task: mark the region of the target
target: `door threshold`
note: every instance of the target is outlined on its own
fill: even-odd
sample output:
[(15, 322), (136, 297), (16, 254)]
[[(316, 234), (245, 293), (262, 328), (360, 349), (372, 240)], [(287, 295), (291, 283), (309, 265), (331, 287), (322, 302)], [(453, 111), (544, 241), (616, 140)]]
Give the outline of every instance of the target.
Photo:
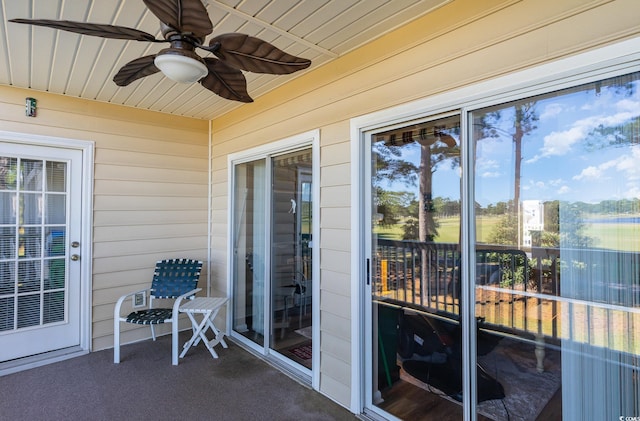
[(300, 365), (304, 370), (306, 370), (310, 373), (305, 373), (301, 370), (295, 369), (291, 364), (299, 365), (294, 362), (290, 364), (283, 361), (284, 357), (278, 358), (272, 354), (268, 355), (265, 355), (248, 345), (242, 341), (232, 337), (228, 339), (257, 358), (264, 361), (297, 382), (306, 387), (313, 389), (311, 371)]
[(88, 354), (89, 351), (79, 346), (70, 347), (43, 353), (16, 359), (0, 363), (0, 377), (3, 376), (30, 369), (69, 359)]
[[(268, 355), (262, 358), (270, 364), (291, 378), (308, 387), (312, 388), (312, 380), (311, 375), (304, 372), (305, 371), (310, 371), (303, 366), (293, 361), (287, 361), (283, 360), (287, 357), (281, 357), (279, 358), (273, 355)], [(298, 366), (302, 369), (296, 369), (295, 366)]]

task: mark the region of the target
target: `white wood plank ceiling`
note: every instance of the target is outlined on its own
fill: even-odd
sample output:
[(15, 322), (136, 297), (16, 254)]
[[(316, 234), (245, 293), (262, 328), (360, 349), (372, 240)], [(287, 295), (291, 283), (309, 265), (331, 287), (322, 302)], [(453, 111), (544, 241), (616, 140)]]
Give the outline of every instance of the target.
[[(80, 35), (49, 28), (6, 22), (14, 18), (67, 20), (124, 26), (139, 29), (161, 38), (158, 19), (138, 0), (0, 0), (0, 84), (77, 97), (202, 119), (214, 118), (244, 104), (219, 97), (197, 83), (187, 84), (175, 83), (160, 73), (140, 79), (124, 87), (118, 87), (112, 80), (117, 71), (129, 61), (142, 56), (156, 53), (167, 45)], [(203, 0), (214, 28), (212, 36), (230, 32), (239, 32), (260, 38), (291, 54), (312, 60), (312, 67), (301, 72), (280, 76), (246, 73), (249, 93), (254, 99), (302, 74), (329, 62), (452, 0)], [(206, 52), (198, 49), (198, 54), (205, 56)]]

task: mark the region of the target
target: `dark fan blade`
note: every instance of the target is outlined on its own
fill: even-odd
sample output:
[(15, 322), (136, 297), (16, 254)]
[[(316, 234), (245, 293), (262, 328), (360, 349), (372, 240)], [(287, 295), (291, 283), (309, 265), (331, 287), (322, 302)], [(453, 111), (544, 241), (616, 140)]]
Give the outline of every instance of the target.
[(133, 60), (122, 67), (114, 77), (114, 82), (119, 86), (126, 86), (136, 80), (156, 73), (160, 71), (155, 65), (154, 62), (155, 55), (149, 55)]
[(210, 48), (219, 43), (219, 48), (213, 51), (215, 55), (224, 60), (228, 64), (237, 68), (257, 73), (282, 74), (288, 74), (310, 67), (311, 61), (303, 58), (298, 57), (288, 54), (269, 43), (260, 39), (243, 34), (235, 33), (230, 33), (215, 37), (209, 42)]
[(248, 103), (253, 102), (247, 91), (246, 79), (241, 71), (227, 65), (223, 62), (214, 58), (204, 58), (205, 63), (209, 71), (208, 75), (199, 81), (203, 87), (210, 90), (220, 96), (227, 99)]
[(204, 38), (214, 30), (205, 7), (200, 0), (143, 0), (145, 4), (154, 15), (162, 22), (183, 33), (191, 33), (200, 38)]
[(163, 40), (158, 40), (152, 35), (148, 33), (131, 28), (104, 24), (99, 24), (69, 21), (63, 20), (63, 21), (43, 19), (11, 19), (10, 22), (42, 26), (87, 35), (109, 38), (130, 40), (156, 42), (165, 41)]

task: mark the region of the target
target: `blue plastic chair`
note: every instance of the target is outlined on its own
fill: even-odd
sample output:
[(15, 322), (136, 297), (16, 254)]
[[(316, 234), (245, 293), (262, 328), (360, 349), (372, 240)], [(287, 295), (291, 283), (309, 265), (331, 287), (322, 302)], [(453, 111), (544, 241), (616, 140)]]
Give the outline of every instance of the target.
[[(126, 294), (119, 298), (114, 309), (114, 363), (120, 363), (120, 327), (122, 322), (150, 326), (153, 340), (156, 339), (154, 326), (159, 324), (172, 323), (172, 365), (178, 365), (178, 324), (179, 308), (183, 299), (192, 299), (201, 288), (197, 288), (202, 266), (202, 261), (186, 259), (159, 260), (156, 264), (152, 282), (150, 288), (145, 289)], [(127, 298), (131, 297), (133, 302), (142, 295), (144, 293), (145, 301), (148, 305), (146, 308), (132, 312), (123, 317), (121, 313), (121, 307)], [(154, 308), (155, 299), (174, 299), (173, 306), (169, 308)]]

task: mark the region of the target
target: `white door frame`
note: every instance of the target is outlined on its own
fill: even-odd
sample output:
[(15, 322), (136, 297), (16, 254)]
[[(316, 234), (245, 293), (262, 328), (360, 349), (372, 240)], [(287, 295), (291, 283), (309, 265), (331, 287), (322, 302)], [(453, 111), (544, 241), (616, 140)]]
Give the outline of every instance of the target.
[[(234, 175), (235, 165), (259, 159), (266, 159), (271, 155), (301, 148), (312, 147), (312, 196), (313, 200), (312, 209), (312, 231), (314, 248), (312, 246), (312, 280), (320, 278), (320, 216), (320, 207), (319, 203), (320, 191), (320, 131), (316, 129), (246, 150), (227, 155), (227, 182), (229, 187), (227, 201), (227, 291), (229, 291), (230, 302), (233, 302), (233, 258), (234, 254), (233, 245), (235, 233), (233, 228), (235, 224), (233, 212), (234, 208)], [(312, 355), (311, 386), (316, 390), (320, 390), (320, 375), (319, 371), (320, 363), (320, 312), (319, 308), (320, 282), (312, 282)], [(226, 328), (230, 335), (240, 343), (253, 351), (258, 355), (263, 355), (263, 349), (269, 349), (268, 342), (266, 346), (259, 346), (236, 333), (233, 328), (233, 311), (228, 311)], [(282, 361), (284, 366), (290, 362), (276, 353), (269, 354), (276, 361)], [(265, 291), (265, 309), (270, 305), (268, 295)], [(269, 186), (264, 187), (270, 192)], [(267, 326), (264, 331), (268, 331)]]
[(90, 141), (5, 131), (0, 131), (0, 141), (10, 143), (34, 146), (80, 150), (82, 155), (81, 218), (82, 222), (79, 253), (81, 257), (80, 263), (80, 343), (78, 347), (58, 352), (54, 351), (40, 355), (25, 358), (0, 364), (0, 376), (70, 358), (91, 352), (92, 288), (92, 258), (93, 194), (94, 142)]

